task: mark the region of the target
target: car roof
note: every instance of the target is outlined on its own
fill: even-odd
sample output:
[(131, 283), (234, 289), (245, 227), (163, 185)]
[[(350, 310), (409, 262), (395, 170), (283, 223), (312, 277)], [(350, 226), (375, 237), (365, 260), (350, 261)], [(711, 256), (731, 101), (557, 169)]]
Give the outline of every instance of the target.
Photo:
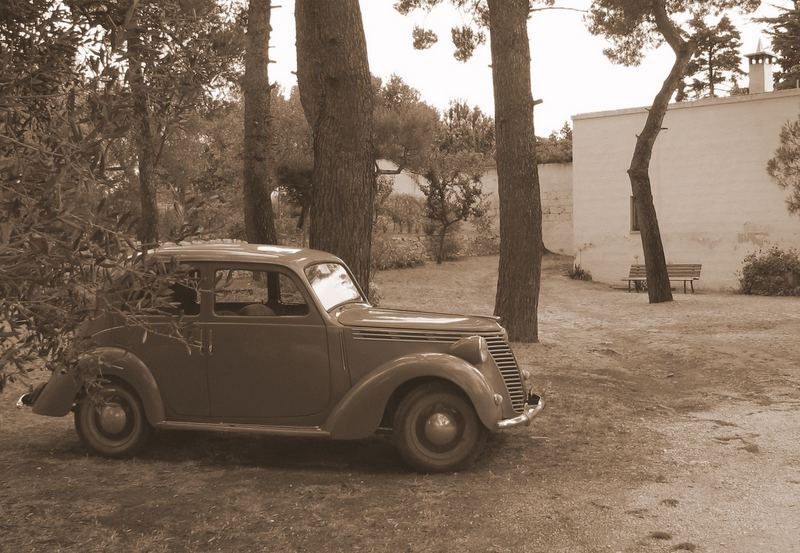
[(151, 251), (154, 256), (176, 258), (181, 261), (212, 262), (228, 263), (232, 262), (253, 263), (269, 263), (287, 266), (294, 266), (301, 269), (312, 263), (321, 262), (335, 262), (342, 263), (340, 259), (329, 253), (312, 249), (272, 245), (254, 244), (241, 242), (229, 243), (201, 243), (167, 244)]

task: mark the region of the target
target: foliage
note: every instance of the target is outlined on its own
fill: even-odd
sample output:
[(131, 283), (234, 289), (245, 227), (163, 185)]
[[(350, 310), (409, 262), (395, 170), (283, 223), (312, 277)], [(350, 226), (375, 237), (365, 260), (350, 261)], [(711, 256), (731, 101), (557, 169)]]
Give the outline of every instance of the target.
[(789, 121), (783, 126), (780, 136), (781, 143), (774, 156), (768, 163), (767, 168), (768, 173), (775, 179), (779, 186), (790, 191), (787, 200), (787, 207), (790, 213), (796, 213), (800, 216), (800, 117), (795, 121)]
[(495, 225), (495, 218), (487, 209), (481, 216), (473, 218), (472, 222), (474, 229), (474, 234), (471, 235), (467, 245), (466, 244), (467, 255), (474, 256), (482, 256), (495, 255), (499, 254), (500, 244), (498, 231)]
[(537, 145), (536, 149), (537, 159), (538, 163), (571, 163), (573, 158), (572, 147), (573, 149), (573, 137), (571, 128), (569, 122), (565, 122), (560, 131), (554, 131), (546, 138), (536, 137)]
[[(476, 48), (486, 42), (486, 31), (489, 25), (489, 11), (485, 0), (449, 0), (462, 13), (462, 19), (469, 19), (469, 22), (461, 25), (454, 25), (451, 29), (451, 38), (454, 48), (454, 58), (460, 62), (466, 62), (471, 58)], [(440, 4), (448, 0), (398, 0), (395, 4), (395, 9), (403, 15), (407, 15), (416, 10), (431, 11)], [(412, 34), (414, 48), (421, 50), (429, 48), (438, 41), (438, 35), (432, 30), (415, 25)], [(555, 0), (530, 0), (530, 13), (550, 8), (555, 4)]]
[(800, 80), (800, 0), (795, 0), (792, 8), (779, 8), (782, 12), (774, 17), (757, 19), (758, 22), (769, 24), (766, 32), (770, 35), (773, 49), (778, 56), (778, 62), (782, 70), (774, 73), (776, 89), (789, 89), (797, 87)]
[(417, 26), (416, 25), (412, 31), (413, 47), (420, 50), (429, 48), (438, 41), (438, 37), (433, 31)]
[(135, 175), (139, 190), (139, 238), (151, 243), (158, 240), (159, 168), (163, 153), (172, 135), (183, 127), (191, 115), (212, 105), (211, 93), (232, 88), (241, 59), (241, 34), (236, 31), (235, 22), (224, 14), (220, 5), (213, 0), (142, 0), (97, 2), (92, 0), (72, 0), (69, 4), (75, 17), (83, 21), (92, 44), (85, 46), (98, 54), (89, 66), (103, 85), (96, 90), (112, 100), (121, 116), (119, 122), (127, 136), (131, 155), (124, 157), (128, 161), (136, 161), (136, 171), (123, 168), (128, 175)]
[(433, 146), (439, 121), (438, 113), (434, 108), (421, 100), (418, 91), (408, 85), (398, 75), (392, 75), (384, 84), (376, 79), (377, 86), (374, 113), (374, 145), (376, 159), (389, 159), (398, 165), (398, 169), (390, 173), (396, 173), (405, 168), (418, 169), (429, 154)]
[(480, 216), (485, 212), (484, 197), (480, 182), (485, 166), (485, 159), (482, 155), (472, 152), (462, 152), (455, 154), (441, 153), (432, 158), (424, 176), (427, 182), (419, 185), (426, 199), (425, 203), (426, 215), (436, 226), (439, 238), (439, 246), (435, 256), (437, 263), (442, 263), (447, 235), (455, 223)]
[(795, 249), (783, 250), (775, 246), (766, 251), (753, 252), (744, 258), (740, 278), (741, 291), (745, 294), (776, 296), (800, 296), (800, 252)]
[(576, 280), (591, 281), (592, 277), (590, 271), (583, 269), (579, 263), (575, 263), (566, 271), (570, 279)]
[(449, 229), (442, 242), (442, 237), (437, 226), (433, 225), (426, 227), (427, 232), (425, 245), (427, 258), (435, 260), (439, 263), (446, 261), (451, 261), (470, 254), (466, 238), (460, 227), (462, 226), (461, 222), (457, 222)]
[(281, 191), (285, 193), (287, 200), (298, 210), (297, 229), (304, 228), (311, 205), (313, 162), (313, 150), (311, 133), (303, 111), (298, 88), (293, 86), (288, 98), (284, 97), (281, 90), (276, 87), (271, 98), (271, 107), (272, 129), (274, 138), (275, 180)]
[[(605, 36), (611, 43), (610, 47), (604, 49), (604, 53), (614, 62), (626, 65), (636, 66), (641, 62), (646, 51), (661, 44), (666, 38), (658, 27), (656, 13), (662, 9), (667, 16), (679, 16), (686, 14), (716, 15), (727, 9), (739, 9), (746, 12), (754, 11), (760, 4), (760, 0), (593, 0), (589, 16), (589, 29), (594, 34)], [(685, 30), (681, 33), (688, 38), (695, 38)]]
[[(117, 312), (122, 324), (136, 325), (153, 332), (143, 315), (146, 310), (170, 310), (168, 290), (178, 277), (172, 268), (155, 271), (131, 257), (138, 245), (131, 236), (137, 220), (130, 212), (117, 210), (112, 199), (115, 182), (106, 177), (105, 155), (124, 130), (126, 115), (118, 110), (114, 99), (98, 93), (105, 78), (96, 69), (105, 53), (95, 48), (88, 23), (65, 5), (43, 1), (15, 2), (0, 9), (0, 146), (0, 391), (6, 382), (21, 377), (41, 363), (53, 370), (96, 370), (100, 367), (86, 362), (85, 351), (91, 344), (76, 331), (92, 310), (98, 290), (108, 283), (127, 279), (138, 300)], [(180, 335), (178, 324), (165, 331)]]
[(405, 268), (422, 265), (427, 257), (427, 251), (425, 245), (420, 239), (413, 237), (401, 237), (393, 236), (387, 232), (374, 232), (372, 248), (372, 268), (378, 270)]
[(677, 101), (682, 101), (689, 97), (697, 98), (717, 96), (720, 86), (727, 82), (731, 87), (736, 84), (736, 77), (746, 74), (740, 69), (741, 57), (740, 50), (742, 45), (740, 34), (727, 15), (723, 16), (716, 25), (708, 25), (702, 15), (697, 12), (687, 24), (697, 43), (697, 51), (687, 67), (686, 76), (678, 92)]
[(485, 113), (477, 106), (470, 108), (464, 101), (452, 101), (442, 115), (442, 119), (437, 138), (437, 149), (442, 152), (450, 153), (465, 152), (474, 152), (487, 156), (493, 156), (495, 149), (495, 130), (493, 118)]
[(392, 222), (394, 231), (401, 233), (413, 233), (418, 232), (425, 222), (425, 205), (422, 200), (408, 194), (398, 194), (394, 193), (389, 196), (380, 209), (379, 213), (389, 218)]

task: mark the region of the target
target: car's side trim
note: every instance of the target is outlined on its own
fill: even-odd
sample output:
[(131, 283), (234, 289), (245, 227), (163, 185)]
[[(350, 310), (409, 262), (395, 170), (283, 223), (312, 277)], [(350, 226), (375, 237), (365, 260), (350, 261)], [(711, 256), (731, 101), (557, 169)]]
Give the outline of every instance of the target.
[(190, 422), (172, 421), (163, 421), (155, 425), (158, 429), (179, 430), (216, 431), (239, 433), (251, 433), (268, 435), (285, 436), (330, 438), (330, 433), (318, 427), (301, 427), (273, 426), (249, 424), (221, 423)]

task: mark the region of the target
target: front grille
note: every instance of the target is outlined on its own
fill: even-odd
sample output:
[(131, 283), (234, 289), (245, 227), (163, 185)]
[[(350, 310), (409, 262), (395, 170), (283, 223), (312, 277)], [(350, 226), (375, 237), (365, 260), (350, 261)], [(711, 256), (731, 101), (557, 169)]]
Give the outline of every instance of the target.
[(526, 400), (521, 375), (515, 357), (508, 343), (501, 334), (482, 334), (487, 342), (489, 350), (493, 358), (503, 377), (511, 402), (512, 406), (515, 411), (522, 411)]
[[(522, 411), (526, 399), (521, 376), (513, 352), (501, 333), (481, 333), (486, 341), (491, 355), (502, 375), (513, 409), (518, 412)], [(464, 337), (474, 335), (473, 333), (462, 333), (408, 330), (392, 329), (373, 329), (361, 328), (353, 330), (353, 338), (359, 340), (382, 340), (416, 342), (454, 343)]]

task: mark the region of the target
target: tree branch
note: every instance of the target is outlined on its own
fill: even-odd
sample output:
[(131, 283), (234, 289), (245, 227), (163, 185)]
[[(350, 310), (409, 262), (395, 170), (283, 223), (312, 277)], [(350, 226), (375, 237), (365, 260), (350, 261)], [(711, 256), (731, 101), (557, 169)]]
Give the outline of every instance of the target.
[(667, 14), (666, 9), (665, 0), (659, 0), (654, 3), (653, 12), (657, 29), (662, 35), (673, 50), (677, 55), (687, 45), (687, 41), (683, 37), (679, 29)]
[(63, 154), (61, 154), (38, 147), (37, 146), (21, 142), (11, 137), (4, 135), (0, 134), (0, 139), (6, 140), (16, 144), (23, 147), (48, 155), (61, 158), (67, 157)]
[(546, 6), (548, 7), (534, 8), (529, 9), (529, 13), (545, 11), (554, 10), (566, 11), (570, 11), (582, 13), (589, 13), (589, 10), (582, 9), (569, 7), (553, 6)]

